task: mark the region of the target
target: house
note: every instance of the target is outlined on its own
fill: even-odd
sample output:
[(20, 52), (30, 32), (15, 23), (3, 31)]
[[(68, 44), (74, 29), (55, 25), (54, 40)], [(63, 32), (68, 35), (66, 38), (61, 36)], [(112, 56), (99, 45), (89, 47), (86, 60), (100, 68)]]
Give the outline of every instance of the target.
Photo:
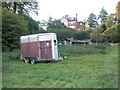
[(64, 19), (63, 22), (66, 26), (67, 27), (72, 28), (78, 30), (83, 30), (81, 31), (85, 30), (85, 22), (79, 21), (77, 19), (77, 15), (76, 13), (76, 17), (69, 17), (69, 15), (66, 15), (62, 18)]

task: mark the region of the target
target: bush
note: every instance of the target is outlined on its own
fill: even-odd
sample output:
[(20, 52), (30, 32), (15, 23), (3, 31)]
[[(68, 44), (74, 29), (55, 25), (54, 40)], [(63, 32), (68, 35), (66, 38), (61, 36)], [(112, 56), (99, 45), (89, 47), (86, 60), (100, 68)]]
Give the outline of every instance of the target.
[(57, 39), (60, 41), (64, 40), (68, 38), (73, 37), (73, 32), (74, 34), (75, 30), (67, 28), (61, 28), (63, 29), (57, 28), (48, 28), (48, 30), (47, 31), (51, 33), (52, 31), (52, 33), (56, 33), (57, 35)]
[(90, 39), (89, 32), (87, 31), (76, 31), (75, 33), (74, 31), (73, 38), (80, 40), (86, 39)]
[(5, 50), (8, 51), (10, 50), (11, 51), (14, 49), (16, 49), (20, 47), (19, 43), (19, 39), (21, 35), (25, 35), (28, 34), (28, 23), (25, 19), (24, 21), (24, 17), (20, 16), (19, 15), (5, 9), (3, 9), (2, 12), (2, 48), (4, 52)]
[(113, 42), (117, 43), (115, 42), (120, 42), (120, 38), (119, 40), (120, 36), (119, 38), (120, 32), (120, 23), (116, 24), (115, 23), (112, 27), (108, 28), (106, 28), (108, 29), (103, 32), (103, 36), (106, 38), (107, 42)]
[(2, 61), (4, 62), (13, 60), (17, 60), (20, 59), (20, 50), (15, 50), (11, 52), (3, 52), (2, 55)]

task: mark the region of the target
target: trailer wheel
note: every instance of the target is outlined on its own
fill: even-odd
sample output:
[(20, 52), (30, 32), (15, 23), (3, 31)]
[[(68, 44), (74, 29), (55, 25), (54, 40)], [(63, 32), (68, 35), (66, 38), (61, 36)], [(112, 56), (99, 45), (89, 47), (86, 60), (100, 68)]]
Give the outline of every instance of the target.
[(25, 63), (29, 63), (29, 60), (24, 58), (23, 59), (24, 64)]
[(25, 58), (23, 58), (22, 61), (25, 62)]
[(45, 61), (45, 63), (50, 63), (50, 61)]
[(35, 59), (31, 60), (31, 62), (29, 63), (34, 64), (37, 62), (34, 60)]

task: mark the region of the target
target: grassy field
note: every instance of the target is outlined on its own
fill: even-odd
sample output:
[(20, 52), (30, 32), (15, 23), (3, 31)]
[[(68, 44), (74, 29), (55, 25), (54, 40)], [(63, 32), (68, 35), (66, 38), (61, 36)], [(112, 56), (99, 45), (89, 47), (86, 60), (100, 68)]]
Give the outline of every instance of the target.
[[(45, 63), (29, 64), (24, 63), (18, 59), (13, 58), (15, 57), (10, 58), (9, 59), (10, 55), (19, 55), (19, 51), (18, 51), (3, 53), (3, 77), (2, 75), (3, 80), (2, 87), (5, 88), (117, 88), (118, 86), (118, 48), (116, 47), (111, 47), (107, 46), (106, 48), (97, 46), (98, 47), (94, 46), (65, 46), (61, 45), (63, 46), (59, 46), (59, 51), (62, 55), (66, 55), (67, 57), (68, 58), (60, 61), (53, 61), (49, 63)], [(82, 50), (83, 52), (83, 53), (81, 52)]]

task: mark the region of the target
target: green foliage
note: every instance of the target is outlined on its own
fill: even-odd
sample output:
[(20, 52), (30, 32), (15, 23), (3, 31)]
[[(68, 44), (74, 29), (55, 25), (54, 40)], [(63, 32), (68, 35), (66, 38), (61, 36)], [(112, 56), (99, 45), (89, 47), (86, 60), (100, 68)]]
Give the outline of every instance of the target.
[(117, 20), (120, 20), (120, 1), (119, 1), (116, 6), (116, 12)]
[(83, 44), (85, 45), (70, 45), (72, 46), (66, 45), (59, 45), (59, 51), (62, 55), (73, 56), (78, 56), (83, 55), (94, 54), (105, 53), (105, 50), (106, 46), (102, 44), (98, 45), (100, 44), (96, 45), (87, 45)]
[(113, 21), (114, 20), (113, 15), (109, 15), (108, 17), (107, 15), (107, 18), (105, 22), (106, 28), (110, 28), (113, 24), (112, 20)]
[(28, 24), (27, 24), (28, 22), (24, 20), (25, 19), (21, 16), (17, 16), (19, 15), (15, 14), (12, 12), (5, 9), (3, 9), (2, 12), (3, 16), (2, 14), (2, 43), (3, 51), (5, 51), (5, 49), (10, 50), (8, 49), (12, 50), (15, 49), (19, 47), (19, 37), (22, 35), (26, 35), (28, 32)]
[(34, 34), (39, 33), (39, 22), (34, 20), (29, 16), (25, 15), (23, 15), (25, 19), (28, 23), (28, 28), (29, 34)]
[(106, 27), (104, 23), (102, 23), (102, 25), (101, 23), (97, 29), (96, 27), (96, 30), (91, 33), (94, 33), (94, 39), (92, 39), (96, 42), (105, 42), (105, 40), (103, 36), (100, 34), (106, 30)]
[(97, 18), (95, 14), (91, 13), (88, 18), (87, 20), (89, 27), (94, 28), (96, 28), (98, 26), (98, 22), (96, 20)]
[(103, 42), (105, 42), (105, 40), (103, 36), (100, 34), (106, 30), (106, 27), (104, 23), (103, 23), (99, 25), (100, 26), (95, 29), (97, 30), (92, 31), (90, 35), (92, 36), (90, 36), (92, 40), (93, 38), (93, 42), (100, 42), (98, 43)]
[(48, 25), (47, 32), (52, 32), (56, 33), (59, 41), (64, 40), (68, 38), (74, 37), (72, 38), (76, 39), (80, 39), (78, 40), (87, 39), (89, 38), (89, 34), (88, 31), (80, 31), (74, 30), (70, 28), (66, 28), (64, 24), (60, 22), (62, 21), (58, 20), (54, 20), (54, 21), (49, 20)]
[(73, 36), (73, 33), (75, 30), (68, 28), (65, 27), (64, 23), (61, 22), (61, 20), (52, 20), (51, 16), (49, 19), (48, 25), (47, 32), (52, 32), (57, 34), (57, 39), (60, 41), (64, 40)]
[(99, 19), (101, 19), (101, 23), (105, 22), (106, 20), (107, 15), (109, 14), (107, 12), (103, 7), (100, 12)]
[(119, 29), (120, 24), (119, 23), (117, 24), (113, 24), (113, 20), (115, 20), (114, 15), (115, 14), (112, 14), (108, 16), (105, 22), (105, 23), (100, 24), (98, 28), (96, 28), (96, 31), (92, 31), (93, 37), (92, 37), (94, 41), (99, 42), (119, 42), (119, 35), (120, 27)]
[(103, 32), (106, 30), (106, 26), (105, 23), (101, 23), (103, 24), (99, 24), (101, 25), (97, 28), (98, 32), (102, 33)]
[(61, 22), (61, 20), (55, 20), (53, 21), (49, 20), (48, 24), (48, 28), (64, 28), (65, 27), (64, 23)]
[(90, 37), (89, 36), (89, 32), (87, 31), (76, 31), (75, 33), (74, 31), (73, 38), (76, 39), (81, 40), (85, 39), (89, 39)]
[(120, 42), (120, 38), (119, 40), (120, 36), (119, 38), (120, 32), (120, 23), (116, 24), (114, 24), (111, 28), (107, 28), (107, 29), (104, 33), (103, 31), (103, 35), (107, 40), (109, 42)]
[(101, 51), (106, 49), (107, 45), (105, 44), (99, 44), (95, 45), (97, 44), (92, 44), (92, 47), (97, 48), (95, 49), (101, 50)]
[(39, 11), (38, 2), (2, 2), (2, 7), (9, 10), (14, 12), (15, 13), (24, 14), (29, 15), (30, 13), (31, 12), (36, 14), (37, 16), (38, 14), (38, 9)]
[(3, 52), (2, 55), (2, 62), (15, 61), (19, 59), (20, 59), (20, 50), (18, 49), (16, 50), (14, 50), (10, 52)]
[(93, 42), (101, 43), (106, 41), (105, 40), (103, 36), (102, 36), (100, 32), (96, 31), (92, 32), (94, 35)]
[(68, 28), (60, 28), (62, 29), (58, 28), (48, 28), (47, 32), (52, 32), (57, 34), (57, 38), (59, 41), (66, 40), (68, 38), (74, 37), (72, 38), (80, 40), (86, 39), (89, 39), (90, 37), (89, 36), (89, 32), (87, 31), (79, 31)]
[(57, 34), (57, 39), (60, 41), (64, 40), (73, 36), (73, 34), (75, 31), (75, 30), (67, 28), (61, 28), (63, 29), (57, 28), (48, 28), (47, 32), (48, 30), (48, 32), (52, 32)]

